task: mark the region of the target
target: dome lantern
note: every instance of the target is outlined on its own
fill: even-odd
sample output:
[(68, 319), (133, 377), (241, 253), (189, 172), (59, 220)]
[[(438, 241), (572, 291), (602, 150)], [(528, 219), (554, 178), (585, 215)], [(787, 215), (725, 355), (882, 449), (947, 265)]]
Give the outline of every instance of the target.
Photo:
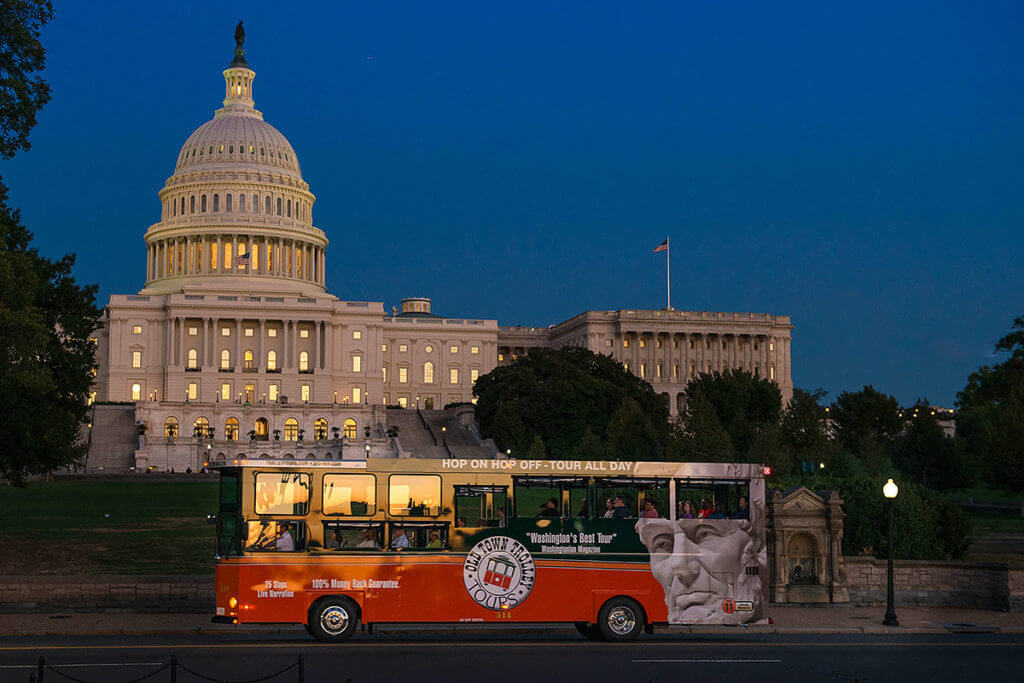
[(254, 111), (254, 101), (252, 97), (252, 83), (255, 77), (254, 71), (250, 69), (245, 57), (244, 44), (245, 32), (240, 20), (235, 30), (235, 37), (236, 45), (234, 53), (234, 58), (228, 68), (223, 73), (226, 83), (226, 96), (223, 102), (225, 109), (231, 110)]

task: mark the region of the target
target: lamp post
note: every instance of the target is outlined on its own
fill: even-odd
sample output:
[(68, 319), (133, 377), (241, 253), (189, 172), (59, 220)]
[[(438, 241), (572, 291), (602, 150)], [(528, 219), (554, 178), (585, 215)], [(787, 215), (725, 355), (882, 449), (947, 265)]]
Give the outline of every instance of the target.
[(900, 626), (894, 608), (894, 510), (895, 502), (898, 492), (898, 487), (891, 477), (883, 487), (883, 494), (888, 501), (888, 551), (887, 574), (887, 610), (882, 623), (887, 626)]

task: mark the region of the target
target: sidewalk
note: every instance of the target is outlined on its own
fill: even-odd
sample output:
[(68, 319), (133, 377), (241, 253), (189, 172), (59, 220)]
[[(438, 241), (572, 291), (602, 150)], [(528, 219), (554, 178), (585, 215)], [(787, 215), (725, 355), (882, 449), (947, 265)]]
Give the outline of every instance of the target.
[[(885, 627), (881, 623), (885, 607), (828, 606), (824, 607), (803, 607), (779, 605), (769, 607), (768, 614), (775, 623), (745, 627), (707, 626), (671, 627), (664, 632), (706, 634), (769, 633), (788, 634), (862, 634), (950, 633), (947, 624), (960, 624), (963, 631), (972, 631), (982, 627), (1004, 633), (1024, 633), (1024, 614), (950, 608), (896, 607), (901, 627)], [(251, 635), (288, 633), (307, 638), (304, 627), (295, 625), (236, 626), (211, 623), (210, 614), (139, 614), (74, 613), (57, 615), (37, 614), (0, 614), (0, 636), (80, 635), (209, 635), (240, 634)], [(492, 634), (501, 630), (529, 631), (561, 635), (576, 634), (574, 627), (563, 625), (531, 625), (502, 624), (494, 626), (459, 626), (458, 633), (463, 634), (476, 630)], [(452, 626), (419, 625), (415, 626), (376, 626), (377, 632), (408, 631), (436, 633), (438, 637), (450, 636), (454, 631)]]

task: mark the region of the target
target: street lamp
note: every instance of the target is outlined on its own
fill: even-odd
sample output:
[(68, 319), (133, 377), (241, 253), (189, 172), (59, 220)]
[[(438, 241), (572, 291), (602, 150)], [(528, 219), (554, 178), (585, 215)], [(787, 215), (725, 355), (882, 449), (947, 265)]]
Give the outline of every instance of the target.
[(888, 552), (887, 575), (887, 610), (882, 623), (887, 626), (900, 626), (894, 608), (894, 512), (895, 500), (898, 494), (898, 486), (890, 477), (883, 487), (883, 494), (888, 501), (889, 512), (888, 529)]

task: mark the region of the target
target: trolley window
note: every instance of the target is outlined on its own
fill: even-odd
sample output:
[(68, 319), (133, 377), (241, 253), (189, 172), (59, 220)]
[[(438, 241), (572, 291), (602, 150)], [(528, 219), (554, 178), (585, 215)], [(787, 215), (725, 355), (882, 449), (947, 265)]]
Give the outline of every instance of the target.
[(367, 523), (352, 523), (324, 522), (324, 544), (326, 550), (375, 550), (383, 547), (384, 531), (384, 524), (371, 522)]
[(389, 514), (396, 516), (407, 516), (414, 517), (437, 516), (441, 514), (441, 477), (437, 475), (408, 475), (392, 474), (389, 479)]
[(245, 529), (246, 533), (245, 552), (298, 552), (306, 549), (307, 533), (306, 523), (282, 520), (258, 520), (247, 522)]
[(388, 548), (392, 550), (441, 550), (448, 549), (449, 524), (445, 523), (428, 524), (404, 523), (391, 523), (390, 528)]
[[(624, 518), (636, 518), (641, 516), (669, 518), (669, 479), (626, 477), (603, 477), (595, 480), (598, 506), (597, 517)], [(621, 500), (621, 505), (616, 504), (616, 499)]]
[(304, 515), (308, 514), (311, 489), (311, 476), (307, 473), (270, 473), (266, 472), (255, 474), (255, 513), (262, 515)]
[(588, 480), (582, 477), (531, 477), (513, 477), (516, 518), (575, 516), (588, 508), (587, 494)]
[(376, 511), (376, 477), (371, 474), (325, 474), (323, 478), (323, 515), (372, 516)]
[(699, 479), (676, 479), (677, 518), (701, 518), (710, 519), (733, 518), (741, 519), (749, 517), (749, 509), (743, 507), (740, 498), (749, 505), (749, 481), (743, 480)]
[(491, 485), (455, 485), (454, 492), (456, 527), (471, 527), (504, 526), (507, 512), (507, 486)]

